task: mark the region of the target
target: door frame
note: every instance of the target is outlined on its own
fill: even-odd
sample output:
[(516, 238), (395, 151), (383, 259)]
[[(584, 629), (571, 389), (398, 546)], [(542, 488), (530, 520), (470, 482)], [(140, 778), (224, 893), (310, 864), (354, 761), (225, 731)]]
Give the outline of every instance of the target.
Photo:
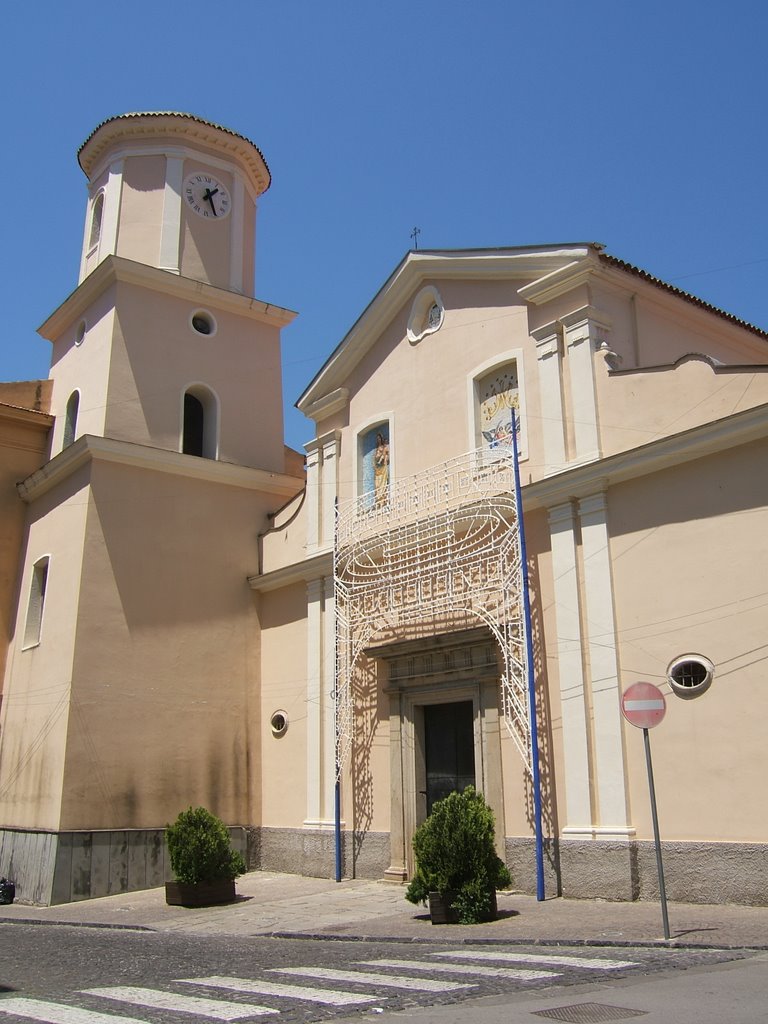
[(390, 864), (384, 874), (385, 879), (402, 882), (413, 875), (414, 865), (411, 838), (426, 814), (426, 779), (424, 749), (424, 707), (428, 705), (472, 701), (476, 789), (483, 794), (495, 816), (497, 849), (503, 857), (505, 834), (499, 701), (500, 695), (498, 648), (487, 630), (481, 628), (414, 641), (398, 643), (369, 652), (389, 663), (389, 684), (384, 691), (389, 695), (390, 749)]

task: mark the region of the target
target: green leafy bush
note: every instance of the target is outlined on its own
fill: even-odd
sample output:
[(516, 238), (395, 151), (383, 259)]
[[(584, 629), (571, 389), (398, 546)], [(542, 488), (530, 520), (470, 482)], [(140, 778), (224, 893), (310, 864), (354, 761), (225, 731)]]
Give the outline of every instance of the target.
[(427, 903), (430, 892), (455, 893), (453, 903), (461, 923), (474, 923), (490, 919), (493, 894), (496, 889), (508, 888), (512, 882), (508, 869), (496, 852), (494, 842), (495, 824), (493, 814), (482, 796), (469, 786), (461, 793), (455, 792), (435, 803), (431, 814), (417, 830), (413, 838), (413, 847), (416, 859), (416, 872), (406, 891), (406, 898), (413, 903)]
[(224, 823), (203, 807), (191, 808), (181, 812), (175, 822), (166, 826), (166, 836), (172, 870), (177, 881), (186, 884), (194, 884), (225, 879), (233, 879), (246, 871), (246, 865), (240, 853), (232, 849), (229, 833)]

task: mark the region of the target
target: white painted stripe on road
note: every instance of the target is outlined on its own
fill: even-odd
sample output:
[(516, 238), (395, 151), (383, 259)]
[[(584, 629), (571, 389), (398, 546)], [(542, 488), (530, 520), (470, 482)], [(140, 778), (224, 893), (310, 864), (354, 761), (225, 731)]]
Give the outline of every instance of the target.
[(358, 962), (364, 966), (381, 966), (408, 969), (423, 972), (436, 972), (458, 974), (471, 974), (477, 976), (501, 978), (516, 980), (530, 981), (544, 979), (552, 979), (562, 976), (557, 972), (542, 970), (534, 970), (462, 964), (439, 964), (421, 961), (413, 961), (393, 959), (378, 959), (378, 960)]
[(198, 1015), (226, 1021), (234, 1021), (250, 1017), (277, 1013), (277, 1010), (261, 1006), (184, 995), (141, 987), (120, 986), (118, 987), (101, 987), (81, 991), (86, 994), (133, 1004), (145, 1007)]
[(338, 991), (314, 989), (299, 986), (285, 985), (263, 981), (222, 976), (213, 976), (193, 979), (177, 979), (182, 983), (199, 985), (257, 994), (311, 1001), (323, 1004), (340, 1006), (376, 1002), (382, 998)]
[(576, 967), (598, 970), (611, 970), (639, 966), (636, 962), (595, 958), (586, 958), (573, 956), (557, 956), (535, 953), (519, 953), (499, 951), (457, 951), (433, 953), (429, 956), (452, 958), (463, 960), (492, 960), (506, 962), (540, 964), (555, 966)]
[(80, 1008), (28, 998), (16, 997), (2, 997), (0, 1001), (0, 1012), (14, 1015), (51, 1024), (147, 1024), (137, 1018), (101, 1013)]
[(357, 983), (373, 985), (379, 987), (389, 987), (428, 992), (442, 992), (477, 987), (473, 984), (464, 984), (449, 982), (443, 982), (362, 972), (338, 970), (325, 968), (305, 967), (301, 968), (284, 968), (272, 969), (270, 973), (282, 973), (325, 980)]

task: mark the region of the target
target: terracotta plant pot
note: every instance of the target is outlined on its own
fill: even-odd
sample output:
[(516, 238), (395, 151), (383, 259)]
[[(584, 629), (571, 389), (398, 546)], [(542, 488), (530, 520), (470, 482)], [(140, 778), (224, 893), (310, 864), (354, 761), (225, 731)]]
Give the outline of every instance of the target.
[(234, 879), (221, 879), (215, 881), (192, 884), (177, 882), (169, 882), (165, 884), (167, 904), (188, 907), (202, 907), (235, 901), (236, 896)]

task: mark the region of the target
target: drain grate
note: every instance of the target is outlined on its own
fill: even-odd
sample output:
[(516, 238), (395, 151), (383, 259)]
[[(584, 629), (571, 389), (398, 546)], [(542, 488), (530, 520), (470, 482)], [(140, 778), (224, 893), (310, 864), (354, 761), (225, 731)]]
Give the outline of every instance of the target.
[(595, 1003), (584, 1003), (540, 1011), (531, 1011), (536, 1015), (559, 1021), (563, 1021), (569, 1024), (597, 1024), (644, 1015), (649, 1011), (638, 1010)]

